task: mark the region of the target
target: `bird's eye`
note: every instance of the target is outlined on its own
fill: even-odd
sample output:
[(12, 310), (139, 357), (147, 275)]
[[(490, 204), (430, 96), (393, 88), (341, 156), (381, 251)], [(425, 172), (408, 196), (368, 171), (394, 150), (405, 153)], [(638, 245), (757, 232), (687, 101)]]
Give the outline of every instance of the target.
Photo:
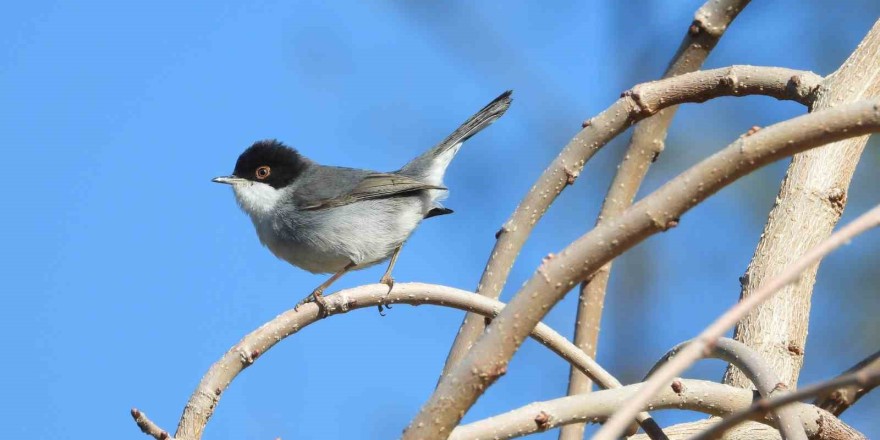
[(271, 171), (269, 166), (261, 166), (256, 169), (256, 177), (261, 180), (265, 179), (269, 176)]

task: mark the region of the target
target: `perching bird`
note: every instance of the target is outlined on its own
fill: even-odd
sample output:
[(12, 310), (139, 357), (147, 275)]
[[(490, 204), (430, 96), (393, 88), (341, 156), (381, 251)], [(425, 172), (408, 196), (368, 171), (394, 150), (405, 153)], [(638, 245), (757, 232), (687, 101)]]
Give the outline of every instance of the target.
[(348, 271), (366, 268), (391, 259), (380, 282), (394, 288), (391, 273), (402, 246), (423, 219), (453, 212), (439, 203), (446, 195), (443, 178), (447, 167), (464, 142), (504, 114), (511, 102), (511, 91), (506, 91), (470, 118), (444, 140), (397, 171), (383, 172), (320, 165), (302, 156), (294, 149), (274, 140), (257, 141), (239, 156), (232, 175), (214, 178), (213, 182), (231, 184), (240, 207), (250, 216), (260, 240), (275, 256), (312, 273), (334, 273), (331, 277), (315, 289), (303, 302), (314, 300), (326, 311), (326, 304), (322, 297), (323, 291)]

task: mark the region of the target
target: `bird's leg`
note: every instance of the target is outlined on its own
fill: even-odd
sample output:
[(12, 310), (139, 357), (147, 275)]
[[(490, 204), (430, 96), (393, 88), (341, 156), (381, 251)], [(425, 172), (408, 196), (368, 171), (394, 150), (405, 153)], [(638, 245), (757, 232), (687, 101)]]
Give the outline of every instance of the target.
[(324, 290), (331, 285), (354, 267), (355, 263), (350, 263), (341, 270), (333, 275), (323, 283), (314, 289), (312, 293), (295, 305), (294, 310), (297, 310), (299, 306), (309, 302), (314, 302), (318, 304), (321, 310), (326, 314), (328, 310), (326, 302), (323, 296)]
[[(394, 280), (391, 273), (401, 250), (402, 249), (402, 245), (396, 248), (393, 253), (389, 262), (389, 264), (384, 274), (379, 282), (385, 284), (389, 287), (388, 293), (386, 293), (386, 297), (390, 293), (393, 288)], [(383, 304), (379, 303), (378, 307), (380, 315), (384, 316), (383, 310)], [(391, 310), (391, 306), (386, 304), (384, 306)]]

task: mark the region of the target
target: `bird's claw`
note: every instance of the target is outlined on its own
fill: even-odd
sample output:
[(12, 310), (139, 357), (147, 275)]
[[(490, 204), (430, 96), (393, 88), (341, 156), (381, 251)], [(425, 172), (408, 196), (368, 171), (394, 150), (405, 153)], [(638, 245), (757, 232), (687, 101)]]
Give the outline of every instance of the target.
[[(389, 289), (385, 296), (388, 296), (392, 290), (395, 282), (393, 278), (388, 273), (380, 279), (379, 283), (387, 285)], [(390, 309), (392, 308), (390, 304), (386, 304), (383, 302), (378, 305), (378, 308), (380, 316), (385, 316), (384, 308)]]
[(322, 289), (317, 289), (310, 294), (295, 305), (294, 310), (297, 311), (300, 306), (308, 303), (315, 302), (323, 313), (326, 314), (328, 310), (328, 306), (326, 300), (324, 299)]

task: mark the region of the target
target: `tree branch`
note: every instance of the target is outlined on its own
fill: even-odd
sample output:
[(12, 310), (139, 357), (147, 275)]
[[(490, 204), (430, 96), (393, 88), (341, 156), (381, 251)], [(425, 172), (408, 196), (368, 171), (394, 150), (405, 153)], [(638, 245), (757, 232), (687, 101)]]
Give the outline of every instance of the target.
[(750, 407), (724, 418), (721, 422), (697, 436), (692, 440), (709, 440), (719, 438), (727, 431), (743, 421), (751, 419), (760, 414), (765, 414), (774, 409), (788, 408), (790, 404), (807, 398), (821, 395), (839, 388), (853, 387), (858, 388), (874, 387), (880, 384), (880, 364), (868, 364), (855, 372), (843, 375), (835, 379), (805, 387), (793, 392), (771, 398), (764, 398), (753, 403)]
[[(750, 311), (781, 288), (798, 279), (802, 271), (817, 263), (826, 255), (849, 241), (854, 237), (880, 224), (880, 204), (839, 230), (817, 246), (810, 250), (779, 275), (771, 279), (761, 287), (722, 315), (689, 344), (671, 361), (656, 371), (637, 395), (615, 414), (595, 436), (593, 440), (613, 440), (625, 429), (632, 418), (649, 399), (651, 395), (661, 389), (675, 377), (691, 365), (713, 346), (719, 337)], [(833, 111), (833, 109), (796, 118), (803, 119)], [(880, 103), (875, 102), (874, 107), (878, 117), (880, 117)], [(506, 310), (513, 310), (514, 304), (510, 303)], [(857, 106), (852, 105), (837, 107), (842, 108)]]
[[(627, 210), (619, 217), (597, 227), (575, 241), (553, 258), (547, 258), (480, 338), (462, 362), (441, 380), (431, 399), (427, 402), (405, 432), (403, 439), (440, 438), (449, 433), (482, 392), (504, 373), (508, 362), (528, 333), (574, 284), (581, 281), (608, 261), (655, 233), (674, 227), (682, 214), (720, 189), (746, 174), (777, 159), (831, 142), (880, 130), (880, 101), (868, 101), (842, 106), (794, 118), (742, 137), (728, 147), (685, 172)], [(630, 95), (646, 109), (664, 94), (642, 93), (648, 90), (637, 87)], [(656, 82), (670, 84), (699, 72)], [(677, 88), (669, 86), (663, 88), (672, 96), (677, 96)]]
[[(742, 297), (747, 297), (760, 288), (764, 281), (773, 277), (808, 250), (829, 236), (838, 222), (846, 204), (846, 195), (855, 169), (867, 141), (866, 136), (846, 140), (795, 156), (792, 161), (746, 273), (742, 278)], [(738, 323), (734, 334), (735, 338), (755, 349), (770, 363), (785, 384), (794, 389), (802, 365), (808, 329), (812, 292), (818, 265), (805, 270), (799, 282), (785, 287), (781, 292)], [(851, 102), (880, 96), (880, 20), (878, 20), (859, 45), (839, 69), (823, 81), (813, 111), (821, 110)], [(737, 386), (748, 386), (747, 380), (733, 368), (728, 368), (723, 382)]]
[[(753, 350), (744, 344), (729, 338), (718, 338), (711, 347), (711, 351), (704, 357), (720, 359), (736, 366), (749, 378), (763, 398), (767, 398), (787, 389), (764, 359)], [(778, 420), (777, 424), (783, 439), (790, 439), (806, 440), (807, 436), (802, 427), (803, 425), (797, 414), (793, 409), (786, 407), (777, 411)], [(658, 369), (667, 363), (692, 341), (687, 341), (672, 348), (655, 364), (646, 376), (645, 381)]]
[(135, 422), (142, 432), (158, 440), (176, 440), (169, 436), (168, 432), (162, 429), (151, 420), (143, 413), (136, 408), (131, 408), (131, 415)]
[[(651, 165), (663, 150), (668, 128), (678, 108), (670, 106), (636, 125), (628, 147), (606, 194), (597, 222), (619, 215), (631, 205)], [(699, 69), (728, 27), (744, 7), (748, 5), (749, 0), (709, 0), (697, 10), (678, 50), (662, 77), (666, 78), (695, 71)], [(575, 329), (574, 343), (591, 357), (595, 357), (605, 298), (612, 262), (608, 262), (581, 285)], [(570, 372), (568, 395), (591, 391), (592, 381), (573, 367)], [(585, 424), (571, 424), (563, 427), (559, 434), (559, 440), (583, 440)], [(466, 344), (473, 344), (473, 339)]]
[[(866, 440), (867, 437), (824, 410), (813, 407), (814, 411), (810, 414), (800, 413), (800, 417), (804, 420), (806, 430), (810, 435), (811, 440)], [(740, 424), (736, 429), (727, 432), (724, 436), (723, 440), (777, 440), (781, 438), (777, 429), (762, 423), (748, 421)], [(692, 440), (694, 436), (698, 435), (722, 419), (712, 418), (688, 423), (684, 423), (668, 427), (664, 430), (671, 440)], [(627, 440), (648, 440), (645, 435), (640, 434), (631, 437)]]
[[(813, 404), (837, 416), (853, 405), (863, 396), (879, 384), (877, 383), (868, 384), (855, 382), (855, 383), (844, 385), (825, 396), (818, 398)], [(880, 350), (844, 372), (844, 376), (847, 376), (854, 372), (865, 369), (880, 369)]]
[[(281, 314), (246, 336), (209, 369), (192, 395), (183, 412), (176, 435), (178, 440), (195, 440), (199, 439), (223, 392), (240, 373), (276, 344), (287, 337), (320, 320), (323, 316), (315, 304), (309, 303)], [(328, 304), (327, 317), (362, 308), (401, 303), (414, 305), (429, 304), (455, 308), (493, 317), (505, 306), (501, 302), (450, 287), (417, 283), (398, 283), (389, 294), (386, 286), (381, 284), (363, 286), (340, 291), (325, 298)], [(565, 338), (544, 324), (539, 324), (530, 335), (569, 362), (576, 364), (578, 369), (588, 375), (605, 388), (621, 388), (620, 382)], [(172, 440), (165, 431), (161, 430), (140, 411), (132, 410), (133, 417), (144, 432), (160, 440), (164, 432), (165, 439)], [(643, 412), (637, 419), (644, 421), (651, 417)]]
[[(534, 226), (565, 187), (574, 183), (585, 163), (608, 142), (633, 124), (666, 108), (688, 102), (701, 102), (721, 96), (762, 95), (809, 104), (821, 78), (813, 73), (781, 68), (744, 66), (733, 67), (695, 72), (672, 78), (641, 84), (627, 92), (607, 109), (586, 123), (584, 128), (566, 145), (557, 157), (542, 174), (499, 231), (496, 242), (477, 288), (477, 293), (492, 298), (498, 298), (505, 284), (514, 261)], [(449, 372), (465, 355), (484, 329), (484, 318), (467, 314), (446, 361), (441, 378)]]
[[(604, 390), (593, 393), (576, 395), (540, 402), (536, 402), (505, 413), (455, 428), (449, 438), (455, 440), (478, 439), (490, 439), (499, 440), (519, 437), (571, 424), (585, 422), (601, 422), (614, 414), (623, 405), (639, 393), (644, 384), (640, 383), (610, 390)], [(648, 401), (652, 410), (677, 409), (696, 411), (715, 416), (723, 416), (750, 408), (755, 399), (752, 391), (708, 381), (687, 379), (676, 379), (674, 385), (665, 387)], [(817, 422), (827, 413), (811, 405), (800, 404), (792, 406), (793, 413), (801, 420), (807, 421), (800, 427), (813, 439), (829, 439), (824, 433), (851, 429), (838, 420), (833, 430), (827, 430), (829, 425)], [(771, 423), (759, 413), (750, 413), (747, 418), (765, 424)]]

